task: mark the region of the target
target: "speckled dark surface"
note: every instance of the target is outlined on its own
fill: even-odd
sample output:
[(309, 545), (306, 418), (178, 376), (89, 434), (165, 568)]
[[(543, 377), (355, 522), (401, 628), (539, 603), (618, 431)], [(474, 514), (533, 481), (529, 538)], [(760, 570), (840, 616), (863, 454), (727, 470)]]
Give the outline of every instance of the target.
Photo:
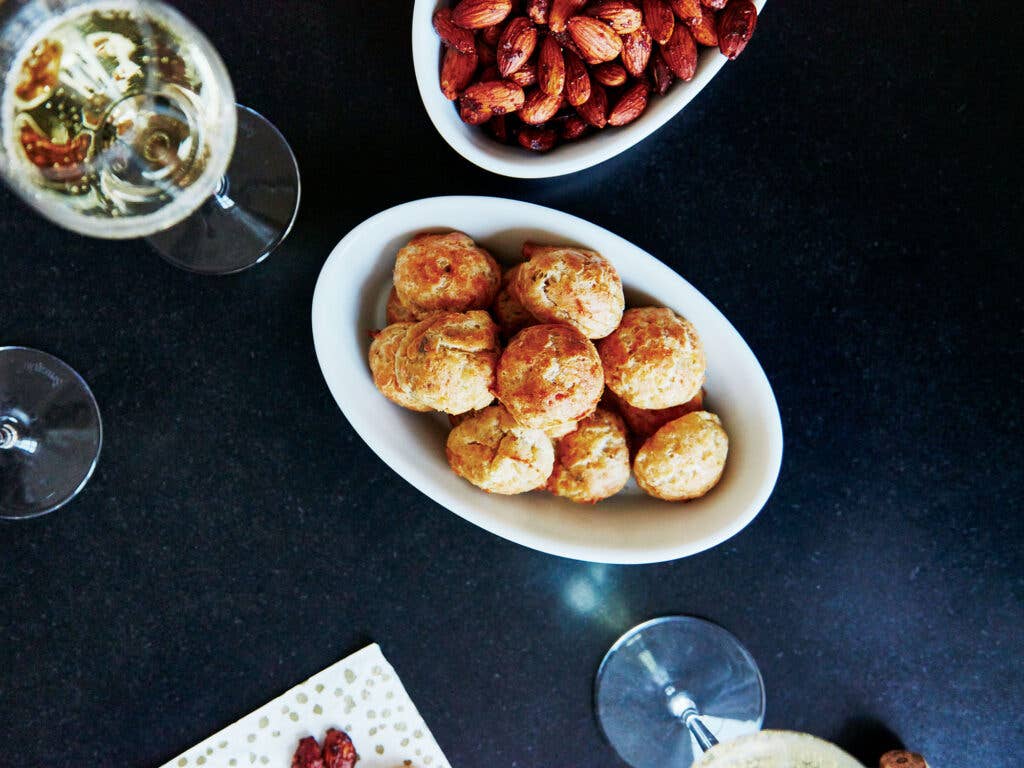
[[(157, 765), (369, 640), (380, 642), (454, 766), (619, 766), (595, 725), (590, 698), (593, 673), (607, 646), (632, 623), (678, 611), (711, 617), (740, 636), (761, 664), (768, 692), (767, 726), (804, 730), (837, 741), (873, 766), (881, 751), (901, 741), (927, 754), (934, 766), (1018, 766), (1024, 730), (1022, 502), (1021, 122), (1010, 95), (1021, 75), (1019, 24), (997, 24), (999, 3), (768, 3), (753, 44), (674, 122), (628, 154), (584, 173), (547, 182), (512, 182), (473, 168), (447, 147), (426, 118), (413, 81), (406, 2), (182, 2), (176, 3), (208, 32), (231, 68), (240, 100), (270, 116), (291, 140), (304, 174), (305, 202), (293, 236), (267, 263), (239, 277), (209, 280), (173, 270), (139, 242), (104, 244), (57, 230), (0, 188), (0, 342), (37, 346), (66, 359), (92, 383), (104, 416), (107, 438), (97, 475), (72, 506), (40, 520), (0, 527), (0, 764), (12, 768)], [(548, 557), (495, 538), (441, 509), (394, 476), (349, 428), (322, 382), (313, 351), (308, 313), (314, 281), (333, 244), (365, 217), (399, 202), (446, 193), (503, 195), (546, 204), (593, 220), (668, 261), (717, 304), (745, 336), (776, 387), (788, 444), (775, 496), (751, 526), (724, 546), (684, 561), (647, 567), (600, 567)], [(586, 615), (570, 609), (566, 590), (581, 579), (601, 584), (602, 607)]]

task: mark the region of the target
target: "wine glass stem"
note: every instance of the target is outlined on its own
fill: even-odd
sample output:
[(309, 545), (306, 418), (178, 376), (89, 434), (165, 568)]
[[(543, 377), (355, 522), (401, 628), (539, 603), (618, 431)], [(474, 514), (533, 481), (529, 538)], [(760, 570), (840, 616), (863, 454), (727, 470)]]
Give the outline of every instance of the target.
[(702, 750), (706, 752), (712, 747), (719, 743), (718, 741), (700, 718), (698, 714), (694, 709), (683, 715), (684, 722)]
[(8, 423), (0, 424), (0, 450), (4, 450), (12, 448), (18, 441), (18, 434), (14, 426)]

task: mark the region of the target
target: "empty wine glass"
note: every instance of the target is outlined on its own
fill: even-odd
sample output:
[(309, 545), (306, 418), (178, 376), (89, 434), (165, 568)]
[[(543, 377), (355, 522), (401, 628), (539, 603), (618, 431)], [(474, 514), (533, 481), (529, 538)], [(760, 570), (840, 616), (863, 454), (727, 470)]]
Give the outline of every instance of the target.
[(598, 719), (606, 738), (622, 759), (635, 768), (689, 768), (696, 757), (718, 743), (758, 731), (763, 723), (765, 700), (761, 675), (751, 655), (729, 632), (714, 624), (690, 616), (656, 618), (631, 629), (612, 646), (600, 665), (595, 682), (595, 703)]
[(0, 518), (21, 519), (38, 516), (57, 509), (75, 497), (92, 475), (98, 459), (102, 442), (102, 426), (96, 400), (85, 381), (64, 362), (46, 353), (22, 347), (0, 347)]
[(113, 239), (147, 237), (156, 250), (175, 265), (201, 273), (222, 274), (240, 271), (261, 261), (284, 239), (294, 222), (300, 198), (300, 180), (294, 156), (280, 133), (260, 115), (234, 103), (234, 92), (226, 68), (209, 41), (180, 13), (156, 0), (3, 0), (0, 4), (0, 72), (5, 76), (0, 110), (0, 171), (13, 189), (43, 216), (80, 234)]

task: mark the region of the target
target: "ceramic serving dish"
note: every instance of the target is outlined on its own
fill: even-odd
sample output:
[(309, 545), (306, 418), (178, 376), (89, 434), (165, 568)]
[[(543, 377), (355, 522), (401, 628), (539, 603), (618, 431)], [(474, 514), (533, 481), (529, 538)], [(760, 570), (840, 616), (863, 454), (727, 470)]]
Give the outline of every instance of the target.
[[(429, 117), (439, 132), (455, 151), (477, 166), (501, 175), (522, 178), (543, 178), (568, 174), (599, 164), (630, 148), (657, 130), (683, 109), (715, 76), (729, 60), (716, 50), (702, 49), (695, 76), (689, 82), (675, 82), (664, 96), (653, 96), (643, 115), (631, 124), (618, 128), (607, 128), (577, 141), (558, 146), (549, 153), (534, 153), (515, 145), (502, 145), (480, 128), (466, 124), (460, 119), (456, 107), (440, 92), (439, 79), (442, 45), (432, 25), (432, 17), (437, 8), (450, 4), (450, 0), (416, 0), (413, 11), (412, 30), (412, 45), (415, 73), (420, 94)], [(760, 14), (766, 0), (754, 0)], [(732, 65), (742, 66), (743, 57)]]
[[(322, 269), (313, 299), (312, 322), (316, 353), (328, 387), (354, 429), (392, 470), (434, 501), (467, 520), (495, 534), (543, 552), (581, 560), (610, 563), (649, 563), (679, 558), (708, 549), (736, 534), (758, 514), (774, 487), (782, 457), (781, 422), (773, 392), (757, 359), (727, 319), (689, 283), (655, 257), (596, 225), (552, 209), (510, 200), (482, 197), (445, 197), (420, 200), (391, 208), (358, 225), (335, 248)], [(375, 388), (367, 362), (370, 332), (383, 326), (395, 254), (415, 233), (426, 230), (466, 232), (503, 262), (518, 261), (524, 240), (578, 245), (599, 251), (614, 263), (623, 280), (628, 305), (661, 304), (692, 320), (702, 336), (708, 360), (707, 408), (719, 414), (730, 436), (730, 452), (722, 481), (704, 498), (684, 504), (661, 502), (645, 495), (632, 482), (621, 494), (595, 505), (579, 505), (540, 491), (513, 497), (487, 494), (455, 475), (446, 464), (445, 444), (450, 427), (445, 416), (409, 412), (387, 401)]]

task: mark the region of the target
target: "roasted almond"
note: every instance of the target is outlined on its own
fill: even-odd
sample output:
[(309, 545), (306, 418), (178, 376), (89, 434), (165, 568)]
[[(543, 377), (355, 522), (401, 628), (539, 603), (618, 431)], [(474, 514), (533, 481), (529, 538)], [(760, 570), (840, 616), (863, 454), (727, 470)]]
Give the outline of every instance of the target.
[(628, 78), (628, 74), (625, 68), (617, 62), (606, 62), (593, 67), (591, 75), (601, 84), (608, 87), (617, 87), (625, 84)]
[(551, 4), (551, 0), (527, 0), (525, 9), (527, 15), (535, 25), (544, 25), (548, 24), (548, 18)]
[(661, 47), (661, 51), (665, 62), (676, 77), (684, 81), (690, 80), (694, 75), (697, 63), (697, 50), (695, 42), (687, 27), (681, 24), (676, 26), (671, 39)]
[(480, 29), (501, 23), (511, 12), (512, 6), (511, 0), (462, 0), (452, 9), (452, 20), (456, 25), (468, 29)]
[(623, 35), (637, 30), (642, 25), (642, 13), (639, 7), (629, 0), (602, 0), (586, 9), (586, 14), (599, 19), (607, 24), (618, 34)]
[(608, 104), (607, 95), (603, 87), (596, 82), (591, 84), (590, 98), (582, 104), (576, 107), (577, 113), (590, 125), (597, 128), (604, 128), (607, 123), (607, 114)]
[(675, 78), (671, 70), (665, 61), (661, 51), (657, 51), (652, 57), (650, 67), (650, 73), (652, 80), (654, 89), (661, 95), (665, 94)]
[(703, 46), (714, 47), (718, 45), (718, 38), (715, 15), (712, 11), (701, 7), (701, 16), (695, 20), (689, 23), (691, 33), (698, 44)]
[(507, 81), (497, 80), (477, 83), (467, 87), (460, 98), (460, 115), (465, 122), (476, 125), (482, 124), (494, 116), (517, 111), (524, 104), (525, 96), (522, 87)]
[(534, 52), (537, 42), (538, 33), (536, 27), (525, 17), (520, 16), (513, 19), (505, 26), (498, 43), (497, 52), (497, 61), (499, 69), (503, 76), (507, 77), (522, 67)]
[(591, 82), (587, 68), (581, 59), (574, 53), (567, 51), (564, 53), (565, 73), (565, 95), (569, 104), (576, 107), (587, 101), (590, 97)]
[(523, 147), (530, 150), (538, 152), (546, 152), (553, 148), (557, 140), (557, 134), (553, 129), (547, 128), (540, 128), (532, 126), (523, 126), (519, 131), (517, 138), (519, 144)]
[(588, 125), (582, 118), (577, 115), (569, 115), (562, 124), (559, 132), (562, 139), (568, 141), (575, 140), (579, 138), (586, 132)]
[(573, 41), (580, 50), (585, 61), (590, 64), (596, 64), (614, 59), (621, 53), (622, 45), (622, 40), (609, 26), (600, 20), (584, 16), (575, 16), (569, 19), (567, 29)]
[(645, 26), (641, 26), (639, 29), (622, 37), (623, 45), (621, 57), (626, 70), (635, 77), (640, 77), (647, 67), (651, 55), (653, 44), (651, 35)]
[(566, 66), (562, 49), (556, 40), (550, 36), (546, 36), (543, 41), (538, 55), (537, 70), (537, 78), (540, 89), (549, 94), (554, 95), (561, 94), (565, 85), (566, 75)]
[(701, 16), (701, 5), (700, 0), (670, 0), (671, 6), (676, 16), (682, 21), (689, 24)]
[(561, 93), (553, 95), (545, 93), (542, 89), (537, 88), (528, 93), (523, 105), (518, 112), (518, 116), (522, 122), (531, 125), (540, 125), (546, 123), (554, 117), (561, 106), (563, 97)]
[(548, 18), (548, 25), (552, 32), (564, 32), (567, 28), (567, 21), (572, 16), (581, 8), (586, 4), (586, 0), (552, 0)]
[(726, 7), (728, 0), (700, 0), (701, 4), (710, 9), (716, 10), (720, 10)]
[(671, 37), (675, 24), (675, 19), (672, 9), (665, 0), (643, 0), (643, 22), (650, 32), (654, 41), (664, 45)]
[(463, 53), (454, 47), (450, 47), (445, 50), (440, 77), (440, 88), (447, 99), (454, 101), (465, 88), (470, 84), (477, 69), (478, 59), (475, 49), (470, 53)]
[(435, 30), (444, 44), (464, 54), (476, 53), (474, 36), (472, 32), (455, 24), (452, 20), (452, 12), (450, 8), (441, 8), (433, 15), (433, 25)]
[(637, 119), (646, 108), (648, 101), (648, 86), (642, 82), (637, 82), (625, 90), (619, 100), (608, 115), (608, 124), (612, 126), (623, 126)]
[(732, 61), (742, 53), (755, 31), (757, 20), (757, 8), (751, 0), (732, 0), (722, 13), (718, 15), (717, 24), (719, 50)]
[(520, 86), (524, 88), (537, 84), (536, 66), (529, 63), (509, 75), (508, 79)]

